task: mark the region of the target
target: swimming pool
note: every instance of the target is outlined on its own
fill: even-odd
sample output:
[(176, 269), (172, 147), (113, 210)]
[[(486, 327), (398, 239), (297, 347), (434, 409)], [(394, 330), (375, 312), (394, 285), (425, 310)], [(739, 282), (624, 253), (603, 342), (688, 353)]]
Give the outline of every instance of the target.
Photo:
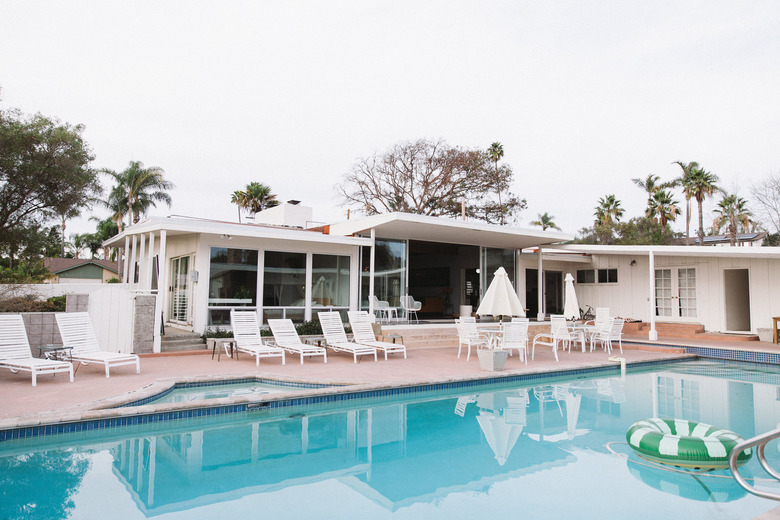
[[(745, 493), (723, 472), (693, 474), (662, 470), (637, 458), (625, 443), (625, 430), (637, 419), (654, 416), (678, 417), (722, 426), (748, 437), (775, 428), (780, 419), (780, 369), (752, 365), (715, 362), (681, 362), (632, 370), (622, 379), (618, 372), (540, 379), (519, 384), (486, 385), (271, 409), (123, 427), (9, 440), (0, 443), (0, 477), (9, 492), (0, 497), (0, 518), (102, 518), (109, 510), (112, 518), (299, 518), (482, 518), (489, 517), (576, 518), (588, 517), (640, 519), (665, 517), (749, 519), (780, 505)], [(754, 459), (744, 467), (743, 475), (766, 477)], [(774, 444), (766, 450), (771, 463), (780, 468), (780, 454)], [(780, 490), (780, 485), (761, 482), (761, 487)]]

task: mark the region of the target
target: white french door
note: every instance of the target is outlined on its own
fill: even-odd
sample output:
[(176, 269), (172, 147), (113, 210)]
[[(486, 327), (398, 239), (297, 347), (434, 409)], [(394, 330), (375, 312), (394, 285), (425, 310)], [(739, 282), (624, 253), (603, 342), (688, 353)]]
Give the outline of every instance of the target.
[(171, 294), (169, 319), (176, 322), (187, 323), (189, 319), (189, 309), (190, 291), (189, 276), (190, 256), (184, 256), (172, 259), (171, 268), (171, 285), (170, 290)]
[(697, 318), (696, 275), (696, 268), (663, 268), (655, 270), (655, 291), (656, 315), (665, 318)]

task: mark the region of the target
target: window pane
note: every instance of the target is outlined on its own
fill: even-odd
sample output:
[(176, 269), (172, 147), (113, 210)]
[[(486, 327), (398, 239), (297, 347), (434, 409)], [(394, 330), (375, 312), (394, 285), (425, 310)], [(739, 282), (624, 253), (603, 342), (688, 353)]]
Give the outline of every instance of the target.
[(515, 285), (515, 250), (511, 249), (483, 248), (483, 271), (481, 279), (483, 291), (487, 289), (494, 276), (495, 271), (500, 267), (504, 268), (513, 286)]
[(595, 283), (595, 270), (577, 270), (577, 284), (584, 283)]
[(256, 250), (218, 248), (211, 248), (211, 256), (209, 286), (209, 306), (256, 306), (258, 261), (258, 254)]
[(297, 253), (265, 251), (264, 272), (263, 307), (269, 307), (280, 306), (305, 307), (306, 253)]
[(350, 258), (346, 256), (325, 255), (313, 254), (312, 259), (312, 306), (349, 306), (350, 274)]
[[(400, 307), (400, 297), (406, 293), (406, 258), (407, 254), (405, 241), (387, 240), (375, 240), (375, 252), (374, 293), (380, 301), (388, 301), (391, 306)], [(368, 308), (370, 263), (370, 247), (363, 247), (361, 258), (361, 308)]]

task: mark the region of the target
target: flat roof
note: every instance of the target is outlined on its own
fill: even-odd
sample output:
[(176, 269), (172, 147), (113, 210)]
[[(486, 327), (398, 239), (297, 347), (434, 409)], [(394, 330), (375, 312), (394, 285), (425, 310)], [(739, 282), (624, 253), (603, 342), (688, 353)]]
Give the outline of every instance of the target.
[(376, 229), (376, 238), (397, 239), (406, 239), (432, 242), (513, 249), (519, 249), (574, 240), (574, 235), (564, 233), (522, 228), (507, 225), (503, 226), (470, 220), (457, 220), (448, 218), (395, 212), (361, 218), (330, 225), (329, 232), (332, 236), (346, 236), (370, 232), (371, 229)]
[(780, 247), (722, 247), (693, 245), (689, 246), (611, 245), (561, 244), (544, 248), (544, 252), (563, 251), (574, 253), (597, 255), (597, 254), (630, 255), (636, 256), (647, 255), (652, 251), (657, 256), (679, 256), (712, 257), (761, 258), (780, 258)]
[(298, 228), (257, 224), (248, 224), (175, 216), (168, 217), (150, 217), (141, 222), (128, 227), (117, 235), (104, 242), (104, 246), (117, 247), (124, 247), (124, 237), (143, 234), (165, 230), (168, 237), (187, 234), (201, 234), (228, 235), (236, 237), (267, 239), (292, 240), (345, 245), (362, 246), (371, 245), (370, 239), (347, 236), (342, 237), (325, 235), (319, 230), (306, 230)]

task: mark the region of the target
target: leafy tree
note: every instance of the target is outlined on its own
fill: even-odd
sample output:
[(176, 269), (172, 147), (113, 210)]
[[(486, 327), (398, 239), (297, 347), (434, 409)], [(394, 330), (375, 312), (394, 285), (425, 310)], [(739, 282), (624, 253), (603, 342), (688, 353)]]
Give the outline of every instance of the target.
[(624, 212), (620, 202), (616, 198), (614, 194), (610, 194), (600, 198), (596, 207), (595, 215), (597, 224), (607, 225), (608, 226), (615, 222), (619, 221)]
[(119, 173), (109, 170), (103, 170), (115, 179), (116, 184), (109, 197), (109, 203), (126, 202), (128, 225), (137, 223), (150, 207), (156, 207), (156, 202), (162, 202), (170, 207), (172, 201), (170, 195), (166, 192), (176, 187), (173, 183), (164, 179), (164, 169), (157, 167), (145, 167), (141, 161), (131, 161), (126, 169)]
[(492, 193), (507, 192), (512, 180), (512, 170), (508, 165), (498, 166), (485, 151), (472, 150), (449, 146), (446, 142), (421, 139), (416, 141), (397, 143), (383, 153), (359, 159), (337, 188), (342, 198), (342, 205), (358, 206), (358, 210), (370, 215), (385, 212), (404, 212), (425, 215), (458, 217), (461, 213), (461, 203), (465, 206), (466, 216), (492, 223), (498, 223), (516, 219), (516, 214), (526, 208), (526, 201), (510, 193), (499, 202), (493, 200)]
[(561, 231), (561, 228), (554, 223), (553, 218), (555, 218), (551, 216), (546, 212), (542, 214), (538, 214), (538, 218), (530, 223), (530, 225), (535, 226), (541, 227), (543, 231), (549, 228)]
[[(102, 243), (119, 233), (119, 229), (112, 216), (102, 220), (96, 217), (92, 217), (89, 219), (96, 222), (96, 230), (93, 235), (96, 241), (100, 243), (100, 247), (102, 247)], [(116, 249), (110, 252), (107, 250), (112, 248), (105, 248), (103, 252), (104, 259), (108, 259), (115, 260)]]
[(651, 218), (657, 218), (662, 228), (666, 228), (668, 221), (675, 221), (680, 212), (678, 205), (678, 201), (674, 200), (672, 194), (667, 190), (659, 190), (654, 193), (649, 203), (647, 212), (647, 216)]
[(280, 204), (275, 195), (271, 193), (271, 188), (259, 182), (250, 182), (243, 191), (239, 190), (234, 191), (231, 197), (231, 203), (237, 204), (239, 211), (239, 221), (240, 219), (240, 210), (243, 209), (250, 213), (255, 214), (265, 209), (277, 206)]
[(697, 201), (699, 215), (699, 227), (698, 231), (699, 245), (703, 245), (704, 232), (703, 217), (703, 201), (709, 196), (720, 189), (717, 185), (719, 178), (715, 175), (706, 171), (702, 168), (694, 168), (691, 173), (687, 181), (692, 197)]
[(677, 234), (668, 227), (662, 228), (658, 222), (648, 217), (631, 218), (628, 222), (615, 222), (611, 225), (597, 224), (590, 228), (583, 228), (579, 233), (575, 243), (610, 245), (671, 245)]
[(723, 198), (719, 201), (718, 205), (714, 210), (717, 216), (713, 221), (713, 229), (715, 233), (719, 233), (721, 228), (725, 225), (731, 246), (736, 246), (737, 234), (740, 230), (746, 231), (750, 228), (752, 214), (747, 207), (747, 203), (744, 198), (739, 197), (735, 194), (724, 194)]
[(689, 232), (691, 216), (691, 200), (693, 197), (693, 185), (692, 183), (693, 171), (699, 168), (699, 164), (694, 161), (687, 163), (676, 161), (672, 164), (677, 164), (682, 170), (682, 175), (674, 181), (674, 182), (682, 187), (684, 196), (686, 201), (686, 229), (685, 233), (686, 245), (688, 245), (690, 236)]
[(7, 244), (13, 234), (18, 234), (26, 228), (36, 228), (55, 215), (66, 215), (78, 208), (85, 207), (102, 191), (95, 172), (90, 166), (94, 156), (82, 136), (83, 125), (71, 125), (40, 115), (26, 116), (17, 110), (0, 111), (0, 244)]

